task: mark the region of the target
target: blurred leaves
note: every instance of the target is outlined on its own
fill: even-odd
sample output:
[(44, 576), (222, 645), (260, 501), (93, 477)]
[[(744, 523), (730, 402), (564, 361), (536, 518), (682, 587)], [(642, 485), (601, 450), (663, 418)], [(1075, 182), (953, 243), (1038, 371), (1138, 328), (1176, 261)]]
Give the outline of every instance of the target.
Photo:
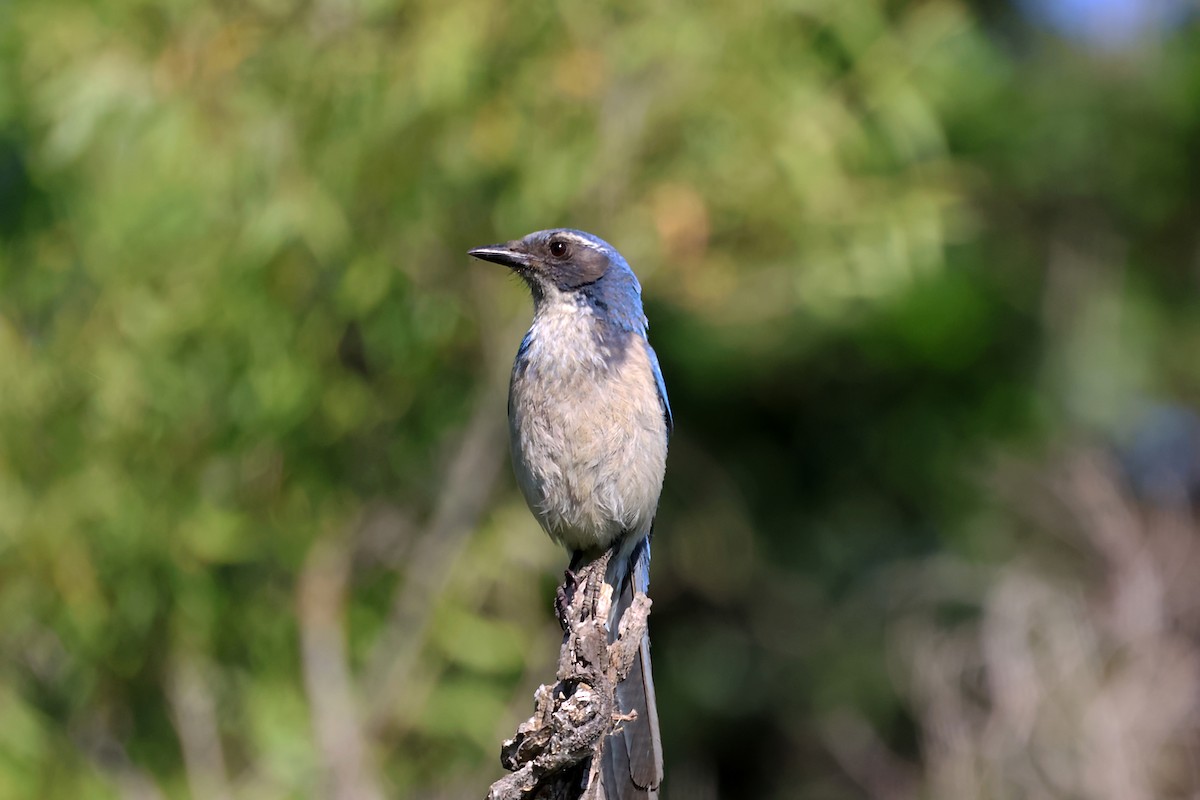
[[(468, 247), (563, 223), (592, 230), (618, 245), (640, 273), (678, 424), (655, 548), (655, 654), (670, 777), (680, 792), (763, 797), (870, 796), (880, 784), (941, 791), (930, 698), (895, 665), (923, 657), (892, 641), (909, 587), (897, 564), (952, 582), (943, 557), (976, 560), (985, 586), (1004, 585), (1015, 555), (1072, 563), (1044, 540), (1054, 525), (1029, 526), (1025, 495), (995, 502), (995, 454), (1015, 450), (1033, 459), (1082, 435), (1123, 442), (1151, 397), (1194, 407), (1199, 391), (1194, 170), (1200, 137), (1198, 35), (1190, 24), (1120, 52), (1084, 50), (1025, 24), (1013, 9), (953, 2), (782, 2), (742, 7), (616, 4), (261, 0), (244, 4), (10, 2), (0, 32), (0, 625), (0, 796), (333, 796), (376, 785), (388, 796), (476, 796), (495, 775), (495, 750), (553, 661), (552, 585), (565, 557), (540, 535), (504, 476), (502, 384), (529, 310), (520, 287), (462, 255)], [(934, 634), (978, 646), (970, 620), (995, 612), (984, 590), (926, 612)], [(326, 554), (341, 571), (325, 616), (300, 613), (312, 554)], [(1068, 627), (1109, 630), (1070, 605)], [(366, 750), (344, 759), (329, 746), (358, 736)], [(897, 781), (871, 780), (865, 763), (888, 764)], [(345, 676), (347, 697), (325, 675)]]

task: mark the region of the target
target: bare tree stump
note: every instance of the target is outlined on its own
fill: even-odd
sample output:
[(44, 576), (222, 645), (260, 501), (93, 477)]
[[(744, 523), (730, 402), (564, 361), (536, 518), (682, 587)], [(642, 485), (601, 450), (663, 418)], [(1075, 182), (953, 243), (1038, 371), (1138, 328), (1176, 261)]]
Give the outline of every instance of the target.
[(568, 572), (559, 592), (558, 615), (565, 632), (554, 686), (541, 685), (535, 694), (535, 713), (518, 727), (515, 737), (504, 742), (501, 753), (501, 763), (511, 774), (492, 784), (486, 800), (598, 800), (599, 770), (606, 739), (624, 719), (616, 713), (615, 686), (628, 675), (646, 629), (651, 600), (640, 592), (621, 618), (619, 634), (611, 644), (607, 622), (615, 590), (603, 581), (610, 554), (605, 554), (582, 565), (575, 573)]

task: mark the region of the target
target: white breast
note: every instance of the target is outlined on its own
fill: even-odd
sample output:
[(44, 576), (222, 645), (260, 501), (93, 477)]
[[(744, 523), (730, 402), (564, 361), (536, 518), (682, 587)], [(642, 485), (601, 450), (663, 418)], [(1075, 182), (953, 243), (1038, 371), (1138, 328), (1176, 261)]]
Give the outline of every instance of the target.
[(544, 298), (533, 323), (523, 369), (515, 369), (510, 392), (510, 432), (516, 478), (529, 506), (551, 537), (574, 550), (601, 549), (623, 534), (646, 535), (653, 520), (665, 470), (667, 439), (664, 416), (644, 338), (633, 333), (624, 348), (608, 349), (599, 346), (593, 334), (595, 321), (590, 307), (578, 305), (569, 295)]

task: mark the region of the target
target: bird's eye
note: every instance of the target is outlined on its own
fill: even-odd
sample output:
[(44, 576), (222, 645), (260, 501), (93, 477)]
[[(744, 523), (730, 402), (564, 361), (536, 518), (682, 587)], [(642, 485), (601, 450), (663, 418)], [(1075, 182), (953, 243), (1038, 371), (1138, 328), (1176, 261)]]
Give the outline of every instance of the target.
[(560, 240), (555, 240), (550, 243), (549, 248), (551, 254), (557, 258), (562, 258), (567, 254), (568, 248), (567, 244)]

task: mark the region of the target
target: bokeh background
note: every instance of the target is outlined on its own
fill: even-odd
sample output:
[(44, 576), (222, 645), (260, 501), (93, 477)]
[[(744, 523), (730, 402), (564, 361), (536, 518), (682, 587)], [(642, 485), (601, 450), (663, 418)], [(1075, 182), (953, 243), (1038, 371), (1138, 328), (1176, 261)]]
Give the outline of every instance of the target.
[(0, 797), (63, 799), (473, 798), (499, 776), (498, 745), (531, 710), (534, 687), (551, 677), (559, 639), (550, 604), (566, 558), (540, 532), (518, 497), (508, 466), (504, 398), (511, 359), (531, 313), (526, 289), (498, 268), (467, 259), (467, 248), (566, 224), (611, 240), (638, 270), (677, 422), (655, 545), (652, 630), (670, 798), (1195, 798), (1200, 788), (1200, 563), (1195, 517), (1200, 480), (1200, 33), (1194, 4), (1180, 0), (786, 0), (746, 3), (435, 0), (0, 0)]

